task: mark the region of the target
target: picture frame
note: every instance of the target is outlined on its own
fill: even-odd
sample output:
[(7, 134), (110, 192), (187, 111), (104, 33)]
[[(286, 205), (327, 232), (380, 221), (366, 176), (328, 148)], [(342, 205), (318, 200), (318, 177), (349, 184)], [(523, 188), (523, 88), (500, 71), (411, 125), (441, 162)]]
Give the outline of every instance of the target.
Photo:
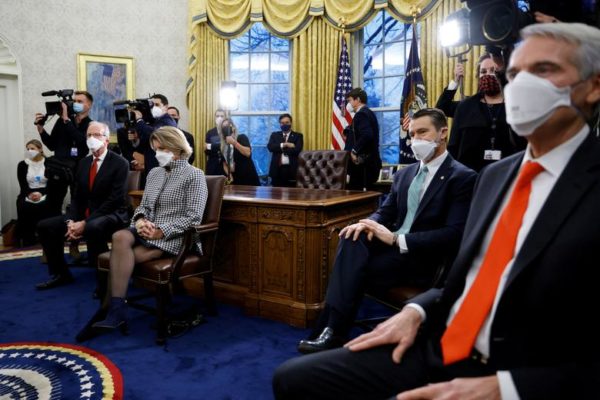
[(391, 182), (393, 181), (393, 177), (399, 166), (398, 164), (383, 164), (381, 168), (378, 180), (378, 182)]
[(135, 79), (134, 61), (133, 57), (103, 55), (83, 53), (77, 53), (77, 90), (86, 90), (95, 98), (89, 117), (96, 121), (108, 123), (111, 133), (116, 133), (118, 127), (115, 119), (113, 102), (119, 100), (134, 99), (135, 93), (134, 83)]

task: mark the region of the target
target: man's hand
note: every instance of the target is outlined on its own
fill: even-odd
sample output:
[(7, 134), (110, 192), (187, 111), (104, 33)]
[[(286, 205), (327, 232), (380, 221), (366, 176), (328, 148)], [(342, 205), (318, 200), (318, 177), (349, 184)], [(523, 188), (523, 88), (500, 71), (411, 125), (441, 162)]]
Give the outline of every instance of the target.
[(391, 246), (394, 240), (394, 234), (388, 228), (383, 225), (378, 223), (375, 221), (368, 219), (363, 219), (358, 222), (365, 225), (370, 233), (369, 238), (370, 241), (373, 236), (381, 241)]
[(83, 221), (69, 221), (67, 225), (67, 232), (65, 236), (67, 240), (76, 240), (82, 238), (84, 229), (86, 224), (85, 220), (81, 220)]
[(398, 344), (392, 353), (392, 358), (395, 363), (400, 363), (402, 357), (407, 349), (413, 344), (419, 328), (422, 322), (421, 316), (418, 311), (410, 307), (405, 307), (400, 312), (379, 325), (372, 331), (362, 335), (347, 343), (345, 347), (352, 351), (360, 351), (388, 344)]
[(536, 22), (540, 23), (559, 22), (560, 22), (558, 19), (553, 16), (551, 16), (538, 11), (534, 12), (534, 15)]
[(43, 117), (44, 119), (44, 114), (40, 113), (36, 113), (34, 122), (36, 126), (38, 133), (41, 134), (44, 130), (44, 128), (42, 124), (39, 124), (40, 121)]
[(359, 164), (359, 160), (357, 155), (351, 152), (350, 154), (351, 158), (351, 160), (354, 164), (358, 165)]
[(458, 378), (451, 381), (438, 383), (401, 393), (397, 396), (397, 400), (460, 400), (501, 400), (499, 384), (497, 377), (493, 375), (491, 376), (472, 378)]
[(61, 117), (65, 123), (66, 122), (70, 119), (69, 118), (67, 106), (64, 102), (61, 102), (62, 111), (61, 113)]
[(361, 222), (354, 224), (345, 227), (339, 232), (339, 237), (347, 239), (351, 236), (353, 236), (353, 241), (356, 241), (360, 235), (361, 231), (367, 233), (368, 241), (373, 237), (373, 233), (369, 231), (368, 226)]
[(138, 110), (134, 109), (133, 112), (135, 115), (135, 117), (136, 121), (140, 119), (143, 119), (143, 117), (142, 113)]
[(454, 71), (454, 81), (458, 83), (464, 76), (464, 64), (460, 63), (456, 63)]
[(295, 144), (290, 142), (284, 142), (283, 145), (285, 147), (291, 148), (295, 148)]

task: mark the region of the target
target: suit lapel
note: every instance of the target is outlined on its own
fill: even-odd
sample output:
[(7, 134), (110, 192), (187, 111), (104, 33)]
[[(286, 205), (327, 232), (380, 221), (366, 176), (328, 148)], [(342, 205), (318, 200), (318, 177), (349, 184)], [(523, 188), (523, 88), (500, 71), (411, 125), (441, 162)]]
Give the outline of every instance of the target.
[(533, 225), (516, 257), (514, 264), (507, 280), (507, 288), (525, 268), (532, 264), (534, 260), (544, 249), (559, 231), (564, 222), (577, 206), (584, 195), (592, 186), (598, 184), (598, 173), (591, 171), (593, 167), (597, 168), (600, 163), (600, 150), (595, 138), (590, 134), (577, 150), (554, 186)]
[(445, 183), (449, 177), (452, 173), (452, 157), (448, 155), (438, 170), (433, 178), (419, 203), (414, 219), (417, 220), (422, 211), (426, 208), (427, 205), (439, 190)]

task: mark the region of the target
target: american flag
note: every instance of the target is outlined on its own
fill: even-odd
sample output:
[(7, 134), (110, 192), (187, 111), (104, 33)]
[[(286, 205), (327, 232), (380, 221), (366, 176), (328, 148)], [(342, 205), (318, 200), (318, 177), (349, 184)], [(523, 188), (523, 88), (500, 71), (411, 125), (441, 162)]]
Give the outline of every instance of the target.
[(410, 138), (408, 135), (408, 125), (411, 115), (420, 109), (427, 107), (427, 98), (423, 76), (418, 55), (418, 45), (415, 25), (413, 23), (413, 32), (411, 46), (407, 63), (401, 101), (401, 115), (400, 120), (401, 124), (400, 137), (400, 155), (399, 163), (404, 164), (415, 162), (416, 160), (410, 146)]
[(343, 132), (344, 128), (350, 125), (352, 121), (353, 115), (346, 100), (346, 94), (352, 89), (351, 72), (346, 42), (345, 38), (342, 38), (342, 46), (339, 60), (339, 64), (337, 76), (337, 81), (334, 96), (332, 118), (332, 133), (331, 138), (333, 150), (343, 150), (345, 145), (345, 138)]

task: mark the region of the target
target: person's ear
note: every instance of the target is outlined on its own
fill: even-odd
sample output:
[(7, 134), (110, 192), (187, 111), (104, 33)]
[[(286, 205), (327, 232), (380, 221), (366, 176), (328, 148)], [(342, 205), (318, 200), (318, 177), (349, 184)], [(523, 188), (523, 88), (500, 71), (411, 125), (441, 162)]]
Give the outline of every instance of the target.
[(593, 105), (598, 104), (600, 101), (600, 74), (598, 74), (590, 79), (592, 87), (592, 90), (587, 94), (586, 99), (586, 103)]
[(440, 131), (440, 140), (447, 141), (448, 133), (448, 127), (442, 127)]

